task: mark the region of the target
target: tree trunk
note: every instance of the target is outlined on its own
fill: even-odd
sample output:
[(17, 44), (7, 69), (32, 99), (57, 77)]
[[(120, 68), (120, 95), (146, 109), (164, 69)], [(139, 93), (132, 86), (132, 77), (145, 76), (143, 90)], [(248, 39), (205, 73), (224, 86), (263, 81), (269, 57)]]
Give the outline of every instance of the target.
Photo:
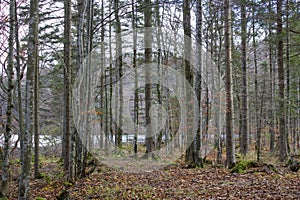
[[(183, 3), (183, 18), (184, 40), (184, 68), (185, 80), (189, 83), (187, 84), (193, 85), (193, 79), (191, 67), (190, 65), (191, 57), (190, 51), (192, 47), (191, 40), (191, 19), (190, 8), (191, 4), (190, 0), (184, 0)], [(193, 133), (191, 133), (189, 126), (189, 124), (193, 122), (192, 116), (190, 116), (186, 114), (185, 125), (186, 130), (185, 133), (188, 141), (193, 141), (191, 144), (186, 144), (188, 145), (185, 154), (185, 161), (188, 166), (190, 166), (194, 167), (196, 164), (195, 160), (196, 156), (195, 148), (194, 147), (195, 143), (194, 143)], [(188, 103), (191, 98), (191, 97), (188, 91), (186, 95), (187, 101), (187, 103), (186, 107), (189, 107)], [(185, 91), (183, 92), (186, 92), (186, 85), (183, 85)], [(181, 83), (184, 84), (184, 81)]]
[(231, 1), (229, 0), (225, 0), (225, 61), (226, 65), (225, 72), (225, 81), (226, 103), (226, 114), (225, 118), (226, 128), (226, 167), (231, 168), (235, 165), (235, 148), (233, 134), (234, 136), (233, 129), (233, 109), (232, 102), (233, 104), (232, 89), (232, 62), (231, 47), (232, 43), (231, 26), (232, 23), (231, 18)]
[(91, 140), (90, 124), (91, 116), (89, 111), (91, 111), (91, 103), (90, 105), (91, 93), (92, 90), (91, 85), (91, 71), (92, 67), (91, 54), (93, 43), (93, 32), (92, 28), (93, 16), (93, 9), (94, 1), (92, 0), (86, 2), (86, 11), (87, 9), (86, 18), (86, 38), (85, 42), (86, 54), (87, 55), (85, 59), (86, 59), (87, 68), (85, 73), (83, 74), (87, 77), (85, 77), (85, 85), (86, 89), (85, 93), (87, 101), (85, 103), (85, 107), (86, 111), (88, 111), (85, 115), (83, 133), (84, 134), (79, 145), (80, 147), (79, 156), (80, 154), (79, 160), (80, 162), (78, 166), (78, 172), (80, 177), (85, 177), (86, 175), (85, 170), (86, 172), (87, 159), (88, 151), (87, 153), (87, 148), (91, 146), (92, 138)]
[(33, 99), (34, 103), (34, 114), (33, 118), (34, 120), (34, 143), (34, 177), (37, 178), (41, 178), (41, 174), (39, 171), (39, 129), (39, 67), (40, 66), (36, 65), (34, 71), (34, 95), (33, 93), (34, 101)]
[[(156, 35), (157, 41), (158, 52), (157, 53), (157, 72), (158, 82), (160, 82), (162, 80), (161, 73), (161, 65), (162, 55), (161, 36), (161, 24), (159, 8), (159, 2), (160, 1), (156, 0), (155, 10), (156, 24), (158, 30)], [(159, 133), (157, 137), (156, 145), (156, 149), (159, 150), (161, 149), (162, 139), (164, 130), (162, 128)], [(157, 98), (159, 105), (162, 105), (161, 88), (162, 88), (160, 83), (156, 83), (156, 87)], [(157, 112), (157, 119), (159, 123), (161, 120), (161, 109), (158, 109)]]
[[(108, 86), (106, 85), (108, 82), (109, 70), (106, 69), (105, 54), (105, 32), (104, 25), (105, 27), (104, 20), (104, 11), (105, 13), (104, 6), (104, 0), (101, 0), (101, 18), (102, 22), (101, 27), (102, 25), (101, 34), (101, 71), (105, 72), (104, 73), (104, 81), (103, 83), (103, 78), (101, 78), (101, 88), (105, 87), (104, 88), (105, 92), (105, 130), (104, 134), (101, 127), (100, 135), (101, 133), (100, 140), (100, 148), (106, 150), (108, 146), (109, 130), (109, 106), (110, 104), (109, 99)], [(103, 97), (101, 97), (101, 102), (104, 102)], [(104, 122), (100, 122), (100, 128), (102, 123)], [(99, 115), (103, 116), (102, 114)], [(108, 75), (107, 73), (108, 71)]]
[(279, 149), (279, 157), (281, 161), (284, 161), (287, 157), (288, 152), (287, 151), (287, 135), (285, 129), (286, 124), (285, 115), (285, 102), (284, 89), (285, 85), (284, 80), (284, 73), (283, 52), (283, 40), (282, 19), (282, 0), (277, 0), (277, 46), (278, 56), (277, 60), (278, 66), (278, 81), (279, 103), (279, 130), (280, 134)]
[(64, 71), (64, 107), (63, 134), (64, 144), (63, 148), (64, 168), (64, 169), (66, 173), (69, 169), (70, 165), (69, 166), (70, 160), (70, 140), (71, 130), (70, 109), (70, 98), (71, 82), (70, 84), (71, 76), (71, 8), (70, 1), (66, 0), (64, 0)]
[(136, 127), (134, 131), (134, 144), (133, 149), (134, 147), (134, 153), (135, 157), (137, 156), (138, 142), (138, 134), (139, 116), (139, 106), (138, 79), (137, 66), (136, 62), (137, 58), (137, 36), (136, 27), (137, 29), (136, 22), (136, 14), (134, 0), (131, 1), (132, 11), (132, 28), (134, 32), (133, 35), (133, 63), (135, 79), (134, 92), (134, 122), (136, 126), (134, 127)]
[(262, 118), (263, 112), (264, 101), (265, 85), (265, 80), (263, 80), (263, 86), (261, 96), (260, 106), (259, 110), (260, 109), (258, 121), (257, 134), (257, 141), (256, 146), (257, 144), (256, 150), (257, 148), (257, 162), (260, 162), (261, 152), (261, 138), (262, 126), (263, 116)]
[(122, 31), (121, 28), (121, 24), (119, 16), (119, 0), (114, 0), (114, 9), (116, 24), (115, 22), (116, 36), (116, 67), (118, 68), (118, 72), (116, 76), (118, 84), (118, 100), (117, 98), (118, 104), (118, 115), (117, 119), (118, 121), (117, 126), (116, 141), (116, 145), (119, 149), (122, 148), (122, 138), (123, 130), (122, 132), (123, 120), (123, 95), (122, 72), (123, 59), (122, 58), (122, 40), (121, 35)]
[(241, 32), (242, 42), (241, 40), (242, 48), (242, 83), (241, 104), (241, 139), (240, 150), (241, 154), (246, 155), (248, 151), (248, 124), (247, 122), (248, 118), (247, 114), (248, 110), (247, 95), (247, 64), (246, 59), (247, 61), (246, 53), (246, 49), (247, 31), (246, 27), (247, 23), (246, 14), (246, 7), (245, 3), (242, 3), (241, 8)]
[(289, 24), (289, 0), (286, 0), (286, 40), (286, 97), (287, 101), (286, 112), (286, 132), (287, 150), (289, 154), (290, 152), (290, 147), (289, 140), (290, 128), (291, 123), (290, 120), (291, 119), (290, 116), (291, 111), (290, 108), (290, 73), (290, 44), (289, 40), (290, 35)]
[(8, 55), (7, 78), (7, 97), (6, 120), (6, 124), (4, 136), (3, 156), (2, 161), (2, 182), (1, 187), (0, 196), (6, 197), (8, 194), (9, 170), (10, 170), (9, 160), (10, 158), (10, 142), (12, 133), (12, 120), (13, 98), (13, 91), (14, 87), (13, 80), (13, 76), (14, 54), (14, 31), (16, 25), (15, 10), (15, 2), (14, 0), (10, 3), (10, 7), (9, 36), (9, 50)]
[(255, 33), (255, 22), (254, 17), (255, 13), (254, 6), (252, 8), (252, 17), (253, 15), (252, 24), (252, 40), (254, 49), (253, 50), (254, 68), (254, 74), (255, 72), (254, 78), (255, 96), (255, 100), (254, 104), (255, 110), (255, 117), (256, 143), (257, 160), (259, 160), (260, 155), (261, 141), (261, 132), (260, 123), (259, 121), (261, 117), (259, 115), (258, 88), (258, 72), (257, 55), (256, 46), (257, 48)]
[[(275, 149), (275, 133), (274, 120), (275, 122), (274, 115), (274, 93), (273, 74), (273, 65), (272, 52), (273, 46), (271, 42), (270, 40), (269, 42), (269, 70), (270, 76), (269, 74), (270, 84), (270, 107), (269, 114), (270, 126), (269, 130), (270, 134), (270, 152), (273, 153), (274, 153)], [(269, 3), (268, 7), (269, 15), (269, 21), (270, 21), (268, 26), (269, 30), (269, 35), (271, 41), (272, 33), (272, 27), (271, 18), (272, 6), (271, 2), (273, 2), (270, 0)]]
[[(109, 57), (110, 61), (109, 70), (109, 81), (110, 85), (109, 92), (109, 101), (112, 102), (113, 86), (113, 81), (112, 77), (113, 73), (112, 62), (112, 39), (111, 41), (112, 35), (112, 23), (109, 23)], [(113, 133), (114, 135), (113, 128), (113, 115), (112, 104), (111, 102), (109, 106), (110, 130), (110, 137), (112, 143), (113, 141)], [(111, 13), (111, 7), (112, 7), (111, 3), (109, 3), (109, 13)], [(111, 22), (111, 14), (109, 17), (109, 21)], [(108, 149), (109, 148), (106, 148), (106, 154)], [(107, 142), (106, 147), (108, 147), (108, 143)]]
[(151, 30), (152, 24), (151, 19), (152, 21), (152, 13), (151, 8), (152, 10), (151, 0), (145, 0), (144, 2), (145, 6), (144, 11), (144, 24), (145, 30), (144, 34), (145, 56), (145, 61), (146, 67), (145, 72), (145, 108), (146, 130), (146, 152), (145, 157), (147, 158), (150, 156), (154, 157), (153, 151), (155, 151), (155, 148), (153, 132), (151, 123), (150, 112), (151, 104), (152, 88), (152, 84), (148, 84), (150, 83), (151, 72), (150, 69), (150, 65), (146, 65), (152, 63), (152, 34)]
[(202, 148), (201, 131), (201, 122), (202, 124), (201, 116), (202, 118), (201, 111), (201, 105), (202, 95), (201, 97), (202, 89), (202, 0), (197, 0), (196, 3), (196, 39), (197, 59), (197, 70), (195, 80), (195, 88), (198, 101), (198, 105), (199, 111), (198, 111), (200, 115), (198, 120), (198, 124), (196, 136), (195, 140), (196, 144), (196, 153), (195, 158), (196, 166), (201, 167), (203, 167), (202, 155), (201, 150), (202, 152), (201, 146)]
[[(80, 138), (76, 128), (75, 128), (73, 132), (72, 131), (70, 137), (71, 141), (70, 146), (69, 168), (69, 178), (75, 180), (79, 174), (82, 160), (82, 152), (81, 150), (82, 142), (81, 138)], [(76, 67), (74, 67), (74, 71), (76, 74), (79, 70), (83, 62), (83, 24), (84, 14), (83, 9), (85, 6), (85, 1), (82, 0), (78, 0), (77, 3), (78, 20), (77, 21), (77, 39), (76, 43), (77, 47), (77, 60)], [(63, 147), (65, 146), (63, 140)], [(65, 149), (63, 149), (64, 153)]]
[(21, 164), (22, 162), (21, 173), (19, 183), (18, 198), (24, 200), (30, 199), (30, 184), (29, 186), (30, 179), (31, 157), (32, 152), (31, 151), (32, 143), (33, 121), (33, 97), (34, 71), (38, 64), (38, 30), (39, 16), (39, 12), (38, 8), (39, 2), (38, 0), (30, 0), (30, 18), (29, 23), (28, 56), (27, 65), (26, 80), (25, 103), (25, 131), (21, 138), (22, 141), (21, 146)]

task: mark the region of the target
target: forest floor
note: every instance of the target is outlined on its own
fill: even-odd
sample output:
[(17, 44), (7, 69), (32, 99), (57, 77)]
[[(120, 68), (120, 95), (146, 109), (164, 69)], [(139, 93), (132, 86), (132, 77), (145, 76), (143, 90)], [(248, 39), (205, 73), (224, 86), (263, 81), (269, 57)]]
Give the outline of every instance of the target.
[[(195, 199), (294, 199), (300, 199), (300, 172), (291, 172), (287, 166), (283, 163), (269, 164), (259, 163), (251, 166), (237, 173), (233, 173), (222, 165), (206, 164), (204, 168), (188, 168), (181, 162), (176, 163), (158, 171), (139, 173), (127, 173), (123, 171), (116, 170), (103, 165), (98, 165), (93, 173), (85, 177), (73, 182), (68, 182), (63, 173), (62, 164), (57, 157), (43, 157), (41, 160), (41, 172), (44, 178), (31, 180), (31, 192), (33, 199), (70, 199), (74, 200), (93, 199)], [(10, 189), (9, 199), (17, 199), (17, 175), (20, 167), (18, 162), (14, 162), (12, 169), (13, 174)]]

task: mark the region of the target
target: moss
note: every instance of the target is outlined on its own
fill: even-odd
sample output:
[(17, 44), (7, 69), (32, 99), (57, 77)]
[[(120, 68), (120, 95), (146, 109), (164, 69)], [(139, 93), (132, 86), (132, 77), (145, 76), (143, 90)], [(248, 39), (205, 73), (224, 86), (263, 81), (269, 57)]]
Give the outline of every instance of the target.
[(257, 167), (258, 165), (259, 164), (255, 161), (249, 160), (242, 160), (240, 161), (232, 168), (230, 172), (233, 173), (242, 173), (246, 170), (253, 167)]
[(35, 200), (47, 200), (44, 198), (40, 197), (36, 197)]

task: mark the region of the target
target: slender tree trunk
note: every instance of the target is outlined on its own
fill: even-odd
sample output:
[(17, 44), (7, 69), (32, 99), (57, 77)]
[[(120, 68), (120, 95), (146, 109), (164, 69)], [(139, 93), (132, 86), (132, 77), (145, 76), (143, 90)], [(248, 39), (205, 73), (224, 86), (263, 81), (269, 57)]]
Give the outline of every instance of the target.
[(235, 151), (233, 127), (233, 108), (232, 103), (233, 105), (232, 88), (232, 62), (231, 47), (232, 43), (231, 24), (232, 24), (231, 17), (231, 0), (225, 0), (225, 61), (226, 65), (225, 72), (225, 81), (226, 103), (226, 114), (225, 118), (226, 124), (226, 165), (228, 168), (232, 168), (235, 164)]
[[(18, 110), (19, 128), (19, 138), (22, 138), (24, 134), (24, 118), (23, 113), (22, 87), (21, 82), (23, 77), (24, 69), (25, 68), (21, 69), (20, 56), (20, 51), (19, 32), (19, 25), (17, 17), (17, 3), (18, 2), (14, 1), (15, 7), (15, 24), (16, 22), (15, 29), (15, 33), (16, 51), (16, 64), (17, 82), (17, 87), (18, 100), (17, 98)], [(21, 147), (23, 146), (23, 142), (22, 139), (20, 139)]]
[(24, 71), (24, 70), (21, 69), (20, 56), (20, 51), (19, 32), (19, 25), (17, 17), (17, 3), (18, 2), (14, 1), (15, 7), (15, 13), (14, 18), (15, 16), (15, 24), (16, 22), (15, 29), (15, 33), (16, 51), (16, 61), (17, 67), (16, 65), (17, 79), (17, 90), (18, 98), (17, 102), (18, 106), (18, 110), (19, 128), (19, 136), (21, 145), (19, 146), (23, 147), (23, 142), (22, 138), (24, 134), (24, 123), (23, 106), (22, 101), (23, 103), (22, 96), (22, 87), (21, 83)]
[(38, 8), (39, 2), (38, 0), (30, 0), (30, 18), (29, 23), (28, 56), (27, 65), (26, 80), (25, 103), (25, 131), (21, 138), (22, 142), (21, 149), (21, 161), (22, 165), (21, 169), (21, 173), (19, 181), (18, 199), (23, 200), (30, 200), (30, 184), (29, 186), (30, 179), (31, 159), (31, 155), (33, 124), (33, 98), (34, 70), (38, 64), (38, 30), (39, 16), (39, 12)]
[(133, 64), (135, 77), (134, 94), (134, 122), (136, 126), (134, 127), (136, 127), (134, 131), (134, 155), (137, 156), (138, 144), (138, 134), (139, 116), (139, 102), (138, 81), (138, 77), (136, 59), (137, 61), (137, 34), (136, 27), (137, 29), (136, 22), (136, 14), (134, 0), (131, 1), (132, 11), (132, 28), (134, 32), (133, 33)]
[(93, 16), (93, 10), (94, 2), (95, 1), (91, 0), (86, 2), (86, 11), (87, 9), (86, 16), (87, 14), (86, 21), (86, 41), (85, 39), (86, 47), (85, 45), (86, 53), (86, 60), (87, 68), (85, 74), (84, 72), (86, 82), (85, 83), (86, 91), (85, 93), (87, 101), (85, 103), (85, 107), (86, 111), (89, 111), (85, 114), (84, 133), (84, 139), (82, 139), (80, 147), (81, 147), (80, 156), (80, 163), (78, 171), (80, 177), (85, 177), (86, 175), (86, 166), (88, 151), (87, 153), (87, 148), (90, 147), (92, 140), (90, 132), (90, 124), (91, 116), (89, 112), (91, 109), (90, 98), (91, 100), (91, 90), (92, 92), (91, 83), (92, 79), (91, 78), (91, 69), (92, 71), (91, 65), (92, 63), (91, 58), (91, 54), (93, 43), (93, 32), (92, 28)]
[(287, 157), (288, 153), (287, 148), (287, 135), (285, 129), (286, 124), (285, 115), (285, 100), (284, 89), (285, 85), (284, 81), (284, 73), (283, 52), (283, 45), (282, 14), (282, 0), (277, 0), (277, 49), (278, 55), (277, 59), (278, 67), (278, 85), (279, 99), (280, 97), (279, 104), (279, 130), (280, 134), (279, 149), (279, 157), (281, 161), (284, 161)]
[(248, 124), (247, 122), (248, 118), (247, 114), (248, 110), (248, 106), (247, 99), (248, 98), (247, 93), (247, 64), (246, 59), (247, 61), (246, 52), (247, 32), (246, 25), (247, 27), (246, 11), (246, 7), (245, 3), (242, 3), (241, 8), (241, 21), (242, 49), (242, 84), (241, 105), (241, 140), (240, 149), (241, 153), (245, 156), (248, 152), (248, 143), (249, 145), (248, 138)]
[[(78, 133), (76, 128), (72, 133), (71, 136), (70, 152), (69, 169), (69, 178), (72, 179), (76, 180), (77, 176), (79, 173), (82, 160), (82, 150), (81, 152), (82, 146), (82, 141)], [(74, 67), (74, 72), (77, 73), (81, 67), (82, 66), (84, 54), (83, 49), (83, 23), (84, 17), (85, 1), (81, 0), (78, 0), (77, 3), (78, 20), (77, 21), (77, 39), (76, 43), (77, 47), (77, 63), (75, 69)], [(65, 150), (66, 149), (63, 149), (63, 155)], [(65, 146), (64, 141), (63, 142), (63, 146)]]
[(289, 39), (290, 41), (289, 31), (290, 33), (289, 26), (289, 0), (286, 0), (286, 40), (286, 96), (287, 100), (286, 113), (286, 132), (287, 150), (289, 154), (290, 152), (289, 138), (290, 130), (291, 130), (290, 127), (291, 124), (290, 119), (290, 97), (290, 44)]
[(256, 139), (256, 147), (257, 155), (257, 160), (259, 160), (260, 151), (261, 145), (261, 133), (259, 121), (259, 112), (258, 88), (258, 72), (257, 57), (257, 53), (256, 49), (257, 45), (256, 46), (255, 28), (255, 23), (254, 19), (255, 11), (253, 6), (252, 9), (252, 14), (253, 18), (252, 23), (252, 38), (254, 50), (253, 48), (254, 69), (255, 76), (254, 78), (255, 96), (255, 100), (254, 104), (255, 110), (255, 121)]
[[(160, 1), (156, 0), (155, 10), (156, 24), (158, 30), (156, 35), (157, 41), (158, 50), (157, 55), (157, 73), (158, 81), (160, 81), (162, 80), (161, 73), (161, 65), (162, 55), (161, 36), (161, 24), (159, 8), (159, 2)], [(157, 137), (156, 145), (156, 149), (159, 150), (161, 149), (162, 139), (164, 130), (162, 128), (159, 133)], [(156, 90), (158, 103), (161, 105), (162, 103), (161, 92), (161, 88), (162, 88), (160, 83), (156, 84)], [(157, 120), (160, 121), (161, 121), (161, 109), (158, 109), (157, 112)]]
[(117, 147), (120, 148), (122, 147), (122, 138), (123, 130), (122, 132), (123, 120), (123, 92), (122, 75), (123, 71), (122, 66), (123, 66), (122, 49), (122, 40), (121, 35), (122, 31), (121, 28), (121, 24), (119, 16), (119, 0), (114, 0), (115, 19), (116, 21), (115, 25), (116, 33), (116, 66), (118, 69), (117, 77), (118, 85), (118, 97), (117, 101), (119, 102), (118, 111), (118, 119), (117, 117), (118, 123), (116, 141)]
[(71, 6), (71, 2), (67, 0), (64, 0), (64, 71), (64, 112), (63, 129), (64, 149), (63, 154), (64, 162), (64, 167), (65, 173), (69, 171), (70, 164), (69, 166), (70, 160), (70, 140), (71, 130), (70, 109), (70, 98), (71, 82), (70, 84), (71, 76)]
[[(274, 153), (275, 149), (275, 133), (274, 120), (275, 122), (274, 115), (274, 93), (273, 74), (273, 61), (272, 52), (273, 46), (271, 42), (270, 40), (269, 42), (269, 70), (270, 76), (269, 74), (270, 84), (270, 107), (269, 114), (270, 126), (269, 130), (270, 134), (270, 152), (273, 153)], [(272, 33), (271, 13), (272, 9), (272, 1), (270, 0), (269, 3), (268, 7), (269, 15), (269, 35), (271, 41)]]
[[(183, 3), (183, 18), (184, 40), (184, 69), (185, 79), (192, 87), (193, 83), (193, 76), (190, 64), (191, 58), (190, 50), (192, 49), (191, 38), (191, 17), (190, 8), (191, 4), (190, 0), (184, 0)], [(186, 144), (188, 145), (185, 154), (185, 162), (190, 166), (194, 167), (196, 164), (195, 159), (196, 157), (194, 145), (195, 145), (193, 135), (190, 130), (192, 129), (189, 126), (193, 121), (189, 115), (185, 113), (187, 115), (185, 120), (186, 125), (185, 123), (187, 141), (194, 141), (190, 144)], [(191, 106), (187, 104), (189, 102), (191, 97), (188, 91), (186, 94), (187, 102), (187, 103), (186, 107)], [(186, 92), (186, 88), (185, 81), (182, 82), (184, 90), (184, 92)]]
[(202, 152), (201, 146), (202, 148), (201, 131), (201, 122), (202, 124), (201, 116), (202, 118), (201, 111), (201, 105), (202, 95), (201, 97), (202, 89), (202, 0), (197, 0), (196, 3), (196, 39), (197, 59), (197, 70), (195, 80), (195, 88), (198, 101), (199, 114), (200, 114), (198, 122), (198, 126), (195, 140), (196, 144), (196, 155), (195, 159), (196, 163), (196, 166), (203, 167), (202, 155), (201, 150)]
[(34, 101), (34, 118), (33, 116), (34, 122), (34, 145), (34, 177), (37, 178), (41, 178), (42, 176), (40, 172), (39, 171), (39, 136), (40, 132), (39, 123), (39, 65), (36, 65), (34, 71), (34, 95), (33, 93)]
[[(109, 71), (109, 81), (110, 85), (109, 92), (109, 101), (112, 102), (113, 86), (113, 82), (112, 77), (113, 73), (112, 62), (112, 40), (111, 42), (112, 34), (112, 24), (113, 23), (109, 23), (109, 56), (110, 60)], [(112, 104), (111, 102), (109, 107), (110, 123), (110, 131), (111, 137), (110, 135), (111, 141), (112, 143), (113, 141), (113, 115)], [(109, 3), (109, 13), (111, 13), (111, 3)], [(111, 22), (111, 16), (109, 16), (109, 21)], [(106, 153), (108, 149), (106, 147)]]
[[(223, 121), (224, 121), (222, 113), (223, 112), (221, 108), (223, 107), (222, 102), (222, 98), (223, 92), (221, 88), (222, 77), (221, 66), (221, 62), (222, 58), (221, 54), (222, 50), (222, 46), (223, 40), (222, 42), (223, 29), (218, 27), (223, 25), (218, 23), (222, 22), (221, 23), (224, 21), (219, 19), (224, 15), (219, 16), (221, 17), (217, 17), (215, 23), (214, 22), (215, 28), (215, 34), (220, 37), (214, 39), (215, 43), (214, 47), (216, 51), (216, 55), (214, 55), (218, 58), (216, 59), (218, 71), (218, 87), (219, 93), (218, 106), (217, 110), (218, 116), (217, 120), (218, 134), (217, 154), (217, 163), (220, 164), (222, 163), (222, 148), (223, 144), (222, 133), (224, 133), (223, 128)], [(219, 7), (217, 11), (221, 9)]]
[(151, 104), (152, 88), (152, 84), (149, 84), (151, 75), (150, 67), (151, 66), (146, 64), (150, 64), (152, 61), (152, 34), (151, 30), (152, 24), (151, 19), (152, 21), (152, 13), (151, 8), (152, 10), (151, 0), (145, 0), (144, 2), (145, 6), (144, 11), (144, 24), (145, 30), (144, 34), (145, 56), (145, 62), (146, 66), (145, 73), (145, 108), (146, 130), (146, 152), (145, 157), (147, 158), (150, 156), (154, 157), (153, 151), (155, 150), (154, 138), (153, 133), (151, 122), (150, 113)]
[[(104, 149), (103, 148), (103, 142), (105, 142), (104, 147), (105, 151), (106, 150), (108, 146), (109, 130), (109, 100), (108, 87), (106, 84), (108, 83), (107, 76), (107, 71), (108, 71), (109, 74), (109, 70), (107, 70), (106, 70), (105, 57), (105, 46), (104, 41), (105, 37), (104, 20), (104, 0), (102, 0), (101, 3), (101, 18), (102, 22), (101, 37), (101, 60), (102, 65), (101, 67), (104, 72), (104, 84), (102, 80), (101, 85), (101, 87), (105, 89), (105, 132), (104, 134), (101, 130), (101, 138), (100, 140), (101, 144), (100, 148)], [(103, 137), (105, 136), (105, 138), (103, 141)], [(102, 102), (104, 101), (102, 100), (101, 100)]]
[(14, 31), (16, 23), (15, 12), (15, 4), (14, 0), (10, 3), (10, 19), (9, 23), (10, 27), (9, 32), (9, 50), (8, 55), (7, 78), (7, 97), (6, 120), (6, 124), (4, 136), (3, 158), (2, 159), (2, 182), (1, 187), (0, 196), (6, 197), (8, 194), (8, 189), (9, 175), (10, 167), (9, 163), (10, 155), (10, 146), (12, 131), (12, 121), (13, 99), (13, 91), (14, 87), (13, 80), (13, 76), (14, 54)]
[(263, 116), (262, 118), (263, 112), (264, 99), (265, 87), (265, 80), (263, 80), (263, 85), (261, 97), (260, 106), (260, 111), (258, 120), (257, 135), (257, 162), (260, 162), (261, 152), (261, 138), (262, 126)]

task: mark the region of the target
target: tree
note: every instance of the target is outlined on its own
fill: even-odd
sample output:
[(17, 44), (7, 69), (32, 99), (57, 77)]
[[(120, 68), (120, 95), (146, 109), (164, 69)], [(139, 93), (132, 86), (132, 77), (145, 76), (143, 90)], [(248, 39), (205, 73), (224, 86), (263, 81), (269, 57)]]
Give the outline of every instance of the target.
[[(197, 61), (197, 69), (195, 81), (195, 88), (198, 101), (199, 113), (201, 113), (201, 100), (202, 100), (201, 94), (202, 92), (202, 0), (197, 0), (196, 3), (196, 31)], [(195, 158), (196, 166), (203, 167), (203, 164), (201, 152), (201, 142), (202, 144), (201, 137), (201, 114), (200, 115), (198, 122), (198, 129), (197, 131), (195, 140), (196, 144), (196, 153)]]
[(114, 0), (114, 9), (116, 24), (115, 22), (116, 36), (116, 65), (118, 69), (118, 74), (117, 72), (116, 79), (117, 79), (119, 84), (118, 85), (118, 95), (116, 95), (116, 97), (120, 98), (115, 101), (118, 102), (118, 106), (119, 110), (117, 111), (118, 115), (118, 125), (116, 135), (116, 146), (119, 148), (123, 147), (122, 146), (122, 128), (123, 118), (122, 120), (123, 114), (123, 94), (122, 75), (122, 69), (123, 62), (122, 53), (122, 47), (121, 28), (121, 24), (119, 16), (119, 0)]
[(13, 77), (14, 55), (14, 38), (15, 40), (14, 34), (15, 34), (14, 30), (16, 25), (15, 8), (15, 0), (13, 0), (10, 4), (10, 18), (9, 23), (10, 27), (9, 32), (9, 50), (8, 55), (7, 78), (7, 89), (6, 94), (7, 92), (6, 124), (4, 136), (3, 158), (2, 159), (2, 180), (1, 187), (0, 196), (6, 197), (8, 193), (8, 186), (10, 166), (9, 164), (10, 154), (10, 143), (12, 132), (12, 121), (13, 117), (12, 113), (13, 109), (13, 88), (14, 90)]
[(34, 69), (34, 82), (33, 87), (34, 85), (33, 104), (34, 104), (33, 107), (34, 108), (33, 113), (34, 117), (33, 115), (34, 137), (34, 177), (37, 178), (41, 178), (42, 176), (40, 172), (39, 171), (39, 136), (40, 132), (39, 119), (39, 78), (39, 65), (37, 64)]
[(137, 22), (136, 11), (134, 1), (134, 0), (131, 1), (132, 11), (132, 28), (134, 32), (133, 33), (133, 61), (132, 59), (133, 64), (135, 77), (134, 94), (134, 123), (136, 124), (134, 132), (134, 153), (136, 157), (138, 150), (138, 132), (139, 114), (139, 101), (138, 84), (137, 61), (137, 34), (136, 27), (137, 29), (136, 20)]
[[(193, 77), (191, 68), (190, 64), (191, 58), (190, 49), (191, 51), (191, 23), (190, 4), (190, 0), (184, 0), (183, 3), (183, 19), (184, 39), (184, 68), (185, 80), (191, 85), (193, 85)], [(193, 166), (197, 165), (196, 164), (195, 160), (196, 156), (196, 153), (194, 147), (194, 142), (192, 142), (187, 148), (185, 154), (185, 161), (188, 165)], [(186, 127), (188, 141), (193, 141), (192, 135), (189, 130), (189, 124), (193, 122), (191, 120), (189, 115), (187, 115), (186, 123), (187, 129)], [(188, 103), (190, 100), (190, 95), (188, 92), (186, 96)], [(184, 84), (183, 81), (182, 84)]]
[(225, 0), (225, 61), (226, 65), (225, 72), (225, 81), (226, 103), (226, 114), (225, 118), (226, 128), (226, 165), (228, 168), (232, 168), (235, 164), (235, 151), (233, 133), (233, 109), (232, 102), (233, 104), (232, 89), (232, 64), (231, 47), (232, 43), (231, 26), (232, 21), (231, 20), (231, 1), (229, 0)]
[(145, 55), (145, 62), (146, 66), (145, 73), (145, 109), (146, 131), (146, 152), (145, 157), (147, 158), (151, 155), (153, 159), (154, 157), (153, 151), (155, 150), (154, 137), (152, 132), (152, 128), (150, 115), (152, 88), (152, 84), (149, 84), (150, 82), (151, 71), (150, 70), (151, 65), (146, 65), (151, 63), (152, 59), (152, 34), (151, 30), (152, 22), (151, 23), (152, 17), (152, 11), (151, 0), (145, 0), (144, 2), (145, 6), (144, 11), (144, 26), (145, 28), (144, 37), (145, 51), (144, 49)]
[(279, 130), (280, 134), (279, 145), (279, 156), (281, 161), (284, 161), (287, 157), (288, 152), (287, 151), (287, 135), (285, 131), (285, 100), (284, 89), (285, 87), (284, 72), (283, 41), (283, 30), (282, 25), (283, 27), (282, 18), (282, 0), (277, 0), (277, 54), (278, 76), (278, 81), (279, 103)]
[(39, 12), (38, 6), (40, 1), (36, 0), (30, 0), (30, 11), (28, 47), (28, 52), (27, 67), (26, 78), (25, 101), (25, 128), (24, 135), (21, 135), (21, 163), (22, 163), (20, 179), (19, 180), (19, 186), (18, 199), (30, 199), (30, 186), (29, 184), (30, 180), (31, 158), (31, 149), (33, 126), (33, 97), (34, 71), (38, 65), (38, 34)]
[(241, 154), (246, 155), (248, 151), (248, 123), (248, 118), (247, 111), (248, 113), (247, 96), (247, 64), (246, 49), (247, 31), (246, 6), (246, 2), (242, 2), (241, 5), (241, 34), (242, 42), (241, 40), (242, 50), (242, 82), (241, 103), (241, 139), (240, 148)]
[(268, 7), (268, 18), (269, 22), (268, 24), (269, 42), (269, 71), (270, 89), (270, 101), (269, 118), (269, 122), (270, 126), (269, 130), (270, 134), (270, 152), (273, 153), (274, 153), (275, 149), (274, 145), (275, 141), (275, 132), (274, 123), (275, 119), (274, 114), (274, 99), (273, 101), (274, 96), (273, 93), (274, 93), (273, 74), (273, 60), (272, 53), (273, 45), (271, 41), (272, 33), (272, 24), (271, 20), (272, 16), (271, 14), (272, 10), (272, 2), (273, 1), (269, 0)]
[(291, 121), (290, 119), (291, 115), (291, 111), (290, 106), (291, 102), (290, 100), (291, 86), (290, 67), (290, 38), (289, 23), (290, 13), (289, 9), (290, 5), (289, 4), (289, 0), (287, 0), (286, 3), (286, 11), (285, 9), (286, 17), (285, 27), (286, 29), (286, 68), (286, 97), (287, 101), (286, 112), (286, 130), (287, 149), (288, 153), (290, 153), (289, 136), (291, 129), (290, 130)]
[(70, 141), (71, 129), (70, 108), (70, 102), (71, 96), (70, 98), (71, 82), (71, 6), (71, 2), (67, 0), (65, 0), (64, 3), (64, 66), (63, 70), (64, 74), (64, 110), (63, 131), (63, 151), (64, 165), (64, 169), (66, 172), (69, 170), (70, 156)]

